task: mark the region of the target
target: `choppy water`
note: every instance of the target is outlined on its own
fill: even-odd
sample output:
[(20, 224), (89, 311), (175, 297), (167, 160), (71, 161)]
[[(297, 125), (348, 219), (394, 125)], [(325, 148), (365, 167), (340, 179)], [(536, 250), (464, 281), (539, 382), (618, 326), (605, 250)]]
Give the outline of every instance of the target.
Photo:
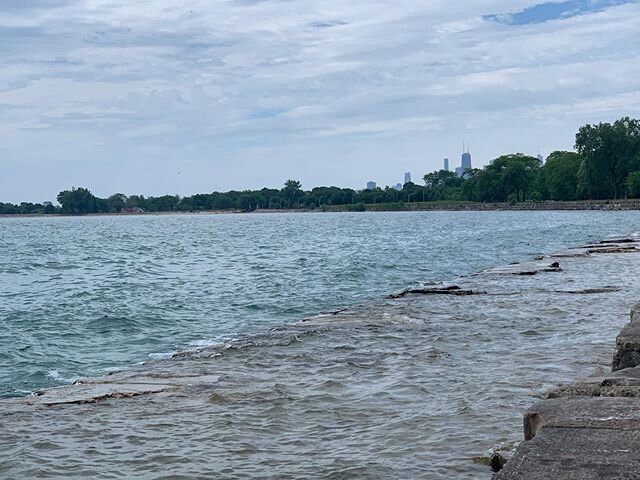
[[(118, 368), (147, 369), (177, 376), (198, 373), (221, 375), (214, 387), (175, 397), (151, 396), (72, 406), (34, 411), (13, 401), (0, 406), (0, 430), (8, 449), (0, 453), (0, 477), (203, 478), (490, 478), (487, 469), (470, 461), (496, 444), (520, 439), (520, 414), (544, 389), (567, 381), (610, 361), (614, 337), (640, 292), (640, 260), (631, 254), (562, 260), (564, 272), (522, 277), (491, 275), (456, 277), (590, 240), (640, 230), (640, 212), (427, 212), (423, 213), (109, 217), (0, 220), (0, 389), (8, 397)], [(434, 296), (386, 300), (382, 297), (413, 283), (449, 280), (487, 290), (493, 295), (464, 297)], [(617, 286), (621, 291), (594, 295), (562, 294), (553, 290)], [(343, 306), (351, 307), (343, 313), (291, 328), (285, 325)], [(208, 345), (220, 346), (169, 359), (170, 352), (192, 350)], [(133, 365), (157, 357), (145, 366)]]

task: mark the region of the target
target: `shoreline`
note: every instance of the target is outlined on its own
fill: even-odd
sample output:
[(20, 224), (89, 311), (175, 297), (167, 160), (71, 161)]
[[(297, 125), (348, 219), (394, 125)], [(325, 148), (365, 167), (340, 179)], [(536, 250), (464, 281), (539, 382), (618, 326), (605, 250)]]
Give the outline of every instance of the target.
[(558, 201), (522, 202), (513, 204), (503, 203), (447, 202), (424, 202), (385, 204), (325, 205), (318, 208), (282, 209), (258, 209), (249, 211), (233, 210), (168, 211), (132, 213), (99, 213), (77, 214), (0, 214), (0, 218), (37, 218), (122, 216), (123, 217), (177, 215), (228, 215), (251, 214), (319, 213), (372, 212), (408, 212), (431, 211), (594, 211), (613, 211), (640, 210), (640, 199), (625, 199), (621, 200)]

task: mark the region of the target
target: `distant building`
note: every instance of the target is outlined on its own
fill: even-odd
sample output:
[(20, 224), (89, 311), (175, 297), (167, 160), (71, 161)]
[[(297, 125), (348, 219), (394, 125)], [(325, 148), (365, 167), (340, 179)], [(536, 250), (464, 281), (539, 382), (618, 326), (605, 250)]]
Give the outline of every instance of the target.
[(411, 183), (411, 174), (410, 172), (406, 172), (404, 175), (404, 184)]
[(467, 145), (467, 151), (462, 153), (461, 159), (461, 163), (460, 167), (456, 168), (456, 175), (459, 177), (464, 177), (466, 170), (472, 168), (472, 158)]
[(133, 207), (129, 208), (123, 208), (121, 209), (121, 213), (134, 214), (139, 214), (144, 213), (144, 209), (143, 209), (139, 207)]
[(403, 185), (399, 183), (392, 187), (396, 190), (399, 191), (401, 191), (403, 189)]
[(463, 153), (461, 159), (461, 166), (464, 170), (473, 168), (472, 167), (471, 159), (472, 161), (471, 155), (468, 151), (467, 153)]
[(449, 171), (449, 160), (448, 158), (444, 158), (444, 168), (442, 168), (446, 171)]
[(376, 182), (372, 181), (368, 181), (370, 182), (367, 182), (366, 187), (367, 190), (374, 190), (378, 187), (377, 186)]
[(537, 158), (540, 163), (540, 165), (543, 165), (545, 160), (542, 154), (538, 154), (537, 157)]

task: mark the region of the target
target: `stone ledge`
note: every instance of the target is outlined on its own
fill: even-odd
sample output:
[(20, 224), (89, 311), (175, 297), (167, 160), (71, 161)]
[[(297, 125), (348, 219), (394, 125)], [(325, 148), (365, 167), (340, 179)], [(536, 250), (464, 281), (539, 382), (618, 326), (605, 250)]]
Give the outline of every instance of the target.
[(560, 387), (548, 393), (547, 398), (576, 397), (640, 397), (640, 367), (634, 367), (621, 370), (607, 374), (588, 377), (577, 381), (572, 384)]
[(635, 429), (640, 429), (640, 398), (596, 397), (576, 397), (572, 398), (559, 398), (547, 400), (536, 404), (525, 413), (523, 421), (524, 435), (526, 441), (533, 439), (541, 429), (550, 427), (577, 428)]
[(640, 475), (640, 429), (634, 429), (579, 427), (559, 427), (547, 426), (532, 440), (521, 444), (517, 453), (495, 477), (495, 480), (559, 480), (596, 480), (609, 479), (624, 480), (638, 479)]

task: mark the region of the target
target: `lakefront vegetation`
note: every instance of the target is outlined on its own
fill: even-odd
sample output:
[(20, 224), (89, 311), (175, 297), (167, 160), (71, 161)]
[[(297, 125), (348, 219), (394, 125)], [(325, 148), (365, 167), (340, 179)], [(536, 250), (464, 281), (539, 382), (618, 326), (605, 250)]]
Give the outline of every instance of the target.
[(407, 183), (399, 190), (390, 187), (362, 190), (334, 187), (318, 187), (306, 192), (299, 181), (287, 180), (282, 189), (269, 189), (205, 193), (182, 197), (175, 195), (148, 197), (118, 193), (106, 198), (99, 198), (83, 187), (74, 188), (60, 192), (57, 197), (58, 207), (49, 201), (42, 204), (22, 203), (17, 205), (0, 202), (0, 214), (83, 214), (94, 213), (198, 211), (221, 210), (251, 211), (257, 209), (310, 209), (345, 205), (352, 210), (364, 210), (367, 204), (391, 204), (400, 210), (405, 203), (420, 202), (505, 202), (512, 203), (551, 200), (562, 201), (640, 198), (640, 120), (625, 117), (612, 123), (582, 126), (576, 135), (575, 152), (559, 151), (551, 153), (544, 164), (536, 158), (519, 153), (500, 156), (482, 169), (468, 169), (461, 178), (452, 172), (442, 170), (424, 175), (423, 184)]

